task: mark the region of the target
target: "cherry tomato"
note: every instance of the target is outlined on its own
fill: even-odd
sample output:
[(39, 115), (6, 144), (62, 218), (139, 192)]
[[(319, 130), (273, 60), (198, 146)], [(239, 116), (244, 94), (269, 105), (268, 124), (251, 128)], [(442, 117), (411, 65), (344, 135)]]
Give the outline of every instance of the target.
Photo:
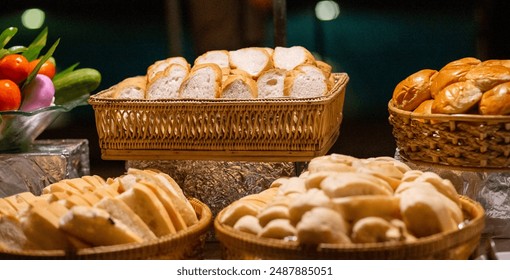
[[(55, 64), (54, 64), (49, 60), (48, 60), (43, 63), (38, 72), (38, 74), (42, 74), (50, 78), (51, 79), (53, 78), (56, 72), (56, 69)], [(41, 59), (37, 59), (32, 61), (29, 63), (29, 72), (30, 74), (35, 67), (36, 67), (40, 60)]]
[(29, 63), (27, 59), (23, 55), (17, 54), (10, 54), (5, 56), (0, 59), (0, 79), (7, 79), (11, 80), (17, 84), (19, 84), (26, 79), (29, 73)]
[(4, 79), (0, 81), (0, 111), (15, 110), (19, 108), (21, 101), (21, 93), (19, 88), (17, 84), (10, 80)]

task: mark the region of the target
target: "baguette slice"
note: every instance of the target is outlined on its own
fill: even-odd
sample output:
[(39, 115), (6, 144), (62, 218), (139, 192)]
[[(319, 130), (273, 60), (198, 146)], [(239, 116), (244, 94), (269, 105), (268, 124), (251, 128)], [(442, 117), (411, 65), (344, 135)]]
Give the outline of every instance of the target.
[(230, 70), (229, 56), (229, 52), (225, 50), (213, 50), (205, 53), (196, 58), (194, 62), (194, 65), (196, 65), (208, 63), (212, 63), (216, 64), (221, 68), (223, 73), (228, 73)]
[(146, 99), (154, 100), (161, 99), (173, 98), (177, 98), (179, 94), (179, 89), (183, 81), (189, 73), (189, 69), (179, 64), (170, 64), (164, 71), (160, 72), (153, 77), (147, 86), (147, 90)]
[(284, 83), (284, 96), (296, 98), (310, 98), (322, 96), (328, 93), (328, 82), (322, 71), (318, 67), (311, 65), (301, 65), (297, 66), (293, 71), (288, 71)]
[(271, 57), (264, 48), (251, 47), (249, 48), (244, 48), (236, 50), (230, 51), (229, 52), (230, 67), (234, 69), (240, 69), (246, 71), (253, 79), (257, 79), (263, 71), (273, 68), (273, 63)]
[(44, 207), (31, 207), (21, 215), (20, 220), (21, 226), (24, 233), (31, 242), (44, 250), (68, 250), (73, 247), (70, 243), (65, 233), (59, 229), (59, 220), (55, 214), (54, 214), (48, 209)]
[(305, 48), (301, 46), (295, 46), (291, 47), (276, 47), (273, 54), (272, 59), (273, 59), (274, 67), (287, 70), (291, 70), (295, 69), (299, 65), (306, 64), (315, 65), (315, 59), (311, 52)]
[(20, 250), (31, 249), (35, 247), (27, 238), (22, 230), (21, 225), (18, 219), (12, 216), (0, 215), (0, 250)]
[(147, 68), (147, 83), (150, 83), (157, 74), (164, 71), (169, 66), (173, 64), (177, 64), (182, 66), (186, 68), (188, 72), (190, 69), (190, 65), (184, 57), (177, 56), (175, 57), (170, 57), (166, 59), (157, 61), (155, 62)]
[(93, 206), (98, 208), (103, 209), (109, 213), (111, 217), (120, 221), (136, 234), (141, 237), (144, 241), (148, 241), (157, 239), (157, 237), (136, 213), (125, 203), (121, 200), (117, 198), (113, 198), (105, 197)]
[(122, 200), (146, 223), (154, 234), (159, 237), (177, 232), (165, 208), (154, 193), (145, 185), (137, 183), (133, 187), (119, 195), (118, 198)]
[(258, 93), (258, 98), (279, 98), (284, 96), (284, 82), (286, 74), (286, 70), (282, 69), (271, 69), (266, 71), (261, 74), (257, 81)]
[(122, 244), (137, 242), (143, 242), (142, 238), (138, 236), (125, 225), (121, 222), (111, 217), (106, 211), (102, 209), (84, 206), (75, 206), (62, 217), (61, 218), (59, 224), (60, 228), (67, 233), (89, 243), (93, 246), (104, 246)]
[(230, 74), (227, 78), (223, 84), (221, 93), (219, 97), (221, 98), (234, 99), (253, 99), (258, 97), (258, 93), (257, 84), (253, 79), (242, 74)]
[(183, 82), (179, 90), (179, 98), (202, 99), (212, 99), (218, 97), (221, 89), (222, 72), (220, 68), (217, 64), (211, 63), (203, 63), (205, 64), (195, 65), (189, 74)]
[(111, 97), (118, 99), (144, 99), (146, 92), (146, 76), (137, 76), (133, 77), (127, 78), (120, 82), (114, 87), (114, 91)]

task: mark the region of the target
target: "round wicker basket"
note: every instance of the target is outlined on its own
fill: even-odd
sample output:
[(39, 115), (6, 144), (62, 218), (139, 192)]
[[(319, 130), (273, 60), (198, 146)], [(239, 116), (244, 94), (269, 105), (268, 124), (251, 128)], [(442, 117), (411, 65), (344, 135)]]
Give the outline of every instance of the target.
[(487, 116), (468, 114), (457, 114), (453, 115), (441, 114), (422, 114), (401, 110), (394, 107), (391, 100), (388, 105), (389, 115), (389, 121), (393, 127), (393, 132), (400, 155), (405, 159), (417, 163), (435, 164), (468, 169), (508, 169), (510, 165), (510, 116)]
[(66, 252), (62, 250), (36, 250), (14, 251), (0, 251), (0, 259), (74, 259), (111, 260), (115, 259), (119, 260), (136, 259), (203, 259), (206, 235), (212, 222), (212, 214), (208, 206), (193, 197), (190, 201), (197, 214), (199, 221), (187, 229), (181, 231), (176, 234), (162, 237), (152, 242), (124, 244), (120, 245), (95, 247), (79, 250), (75, 252)]
[(379, 259), (468, 259), (475, 251), (479, 245), (482, 231), (484, 227), (484, 211), (480, 204), (464, 196), (460, 196), (464, 215), (470, 219), (463, 228), (453, 232), (438, 234), (419, 239), (414, 242), (393, 242), (362, 244), (320, 244), (315, 247), (302, 246), (298, 242), (267, 238), (260, 238), (254, 235), (238, 231), (229, 226), (224, 225), (219, 222), (225, 210), (221, 211), (214, 221), (217, 238), (222, 246), (222, 258), (227, 259)]

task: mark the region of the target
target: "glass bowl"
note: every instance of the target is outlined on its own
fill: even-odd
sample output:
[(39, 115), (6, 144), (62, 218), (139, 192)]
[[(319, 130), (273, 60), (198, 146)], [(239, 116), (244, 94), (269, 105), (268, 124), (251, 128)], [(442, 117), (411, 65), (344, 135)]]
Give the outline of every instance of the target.
[(0, 111), (0, 152), (13, 152), (26, 151), (37, 137), (64, 112), (67, 112), (78, 106), (86, 105), (87, 103), (88, 96), (84, 96), (62, 105), (55, 105), (39, 109), (31, 112), (15, 111)]

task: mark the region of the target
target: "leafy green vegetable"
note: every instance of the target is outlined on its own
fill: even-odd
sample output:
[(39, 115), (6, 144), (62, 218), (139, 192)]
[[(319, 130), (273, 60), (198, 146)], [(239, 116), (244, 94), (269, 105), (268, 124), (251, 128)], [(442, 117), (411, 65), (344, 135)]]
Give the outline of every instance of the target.
[(36, 75), (40, 68), (53, 54), (60, 41), (60, 39), (57, 39), (57, 40), (50, 48), (47, 52), (40, 60), (36, 66), (28, 76), (23, 85), (22, 88), (29, 84)]
[(6, 29), (0, 34), (0, 48), (4, 48), (13, 36), (17, 33), (18, 29), (15, 27), (10, 27)]
[(33, 61), (31, 60), (37, 59), (41, 51), (45, 46), (47, 41), (48, 28), (46, 26), (33, 41), (28, 47), (28, 48), (22, 55), (26, 57), (28, 61)]

